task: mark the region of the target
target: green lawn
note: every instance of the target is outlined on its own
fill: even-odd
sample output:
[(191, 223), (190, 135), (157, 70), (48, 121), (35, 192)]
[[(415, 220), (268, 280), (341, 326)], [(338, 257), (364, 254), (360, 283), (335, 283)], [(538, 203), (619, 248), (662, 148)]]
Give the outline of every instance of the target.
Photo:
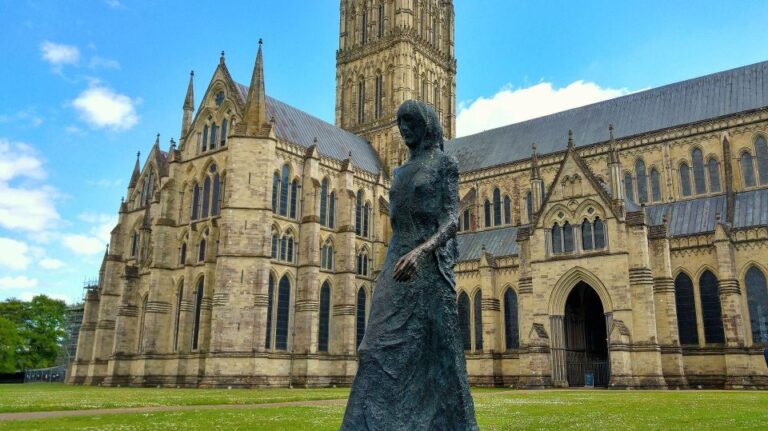
[[(765, 429), (768, 422), (768, 392), (688, 391), (606, 391), (602, 390), (542, 391), (475, 390), (473, 392), (479, 422), (482, 430), (535, 429), (671, 429), (679, 430), (700, 429)], [(90, 416), (24, 421), (0, 422), (0, 430), (162, 430), (173, 429), (196, 430), (337, 430), (343, 415), (344, 405), (226, 410), (222, 408), (217, 410)], [(114, 407), (145, 405), (236, 404), (280, 401), (343, 398), (348, 391), (341, 389), (317, 390), (190, 390), (75, 388), (51, 386), (20, 387), (0, 387), (0, 406), (6, 407), (7, 401), (17, 406), (14, 411), (19, 411), (18, 403), (12, 400), (17, 393), (26, 394), (27, 404), (37, 410), (45, 410), (54, 405), (53, 400), (68, 397), (79, 405)]]
[(345, 398), (349, 392), (347, 388), (331, 389), (291, 389), (231, 390), (221, 389), (201, 390), (197, 389), (105, 388), (86, 386), (72, 386), (61, 384), (28, 384), (26, 385), (0, 385), (0, 413), (21, 412), (95, 409), (100, 408), (144, 407), (155, 406), (194, 405), (255, 404), (295, 401), (321, 400)]

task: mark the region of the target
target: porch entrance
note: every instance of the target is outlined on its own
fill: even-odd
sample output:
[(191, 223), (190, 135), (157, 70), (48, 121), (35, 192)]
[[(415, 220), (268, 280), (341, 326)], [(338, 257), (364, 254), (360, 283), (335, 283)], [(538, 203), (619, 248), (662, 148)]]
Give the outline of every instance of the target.
[(569, 387), (585, 387), (585, 375), (590, 372), (594, 379), (593, 384), (597, 387), (607, 387), (610, 379), (607, 336), (607, 320), (601, 300), (593, 288), (584, 282), (579, 282), (572, 290), (566, 302), (564, 320), (566, 376)]

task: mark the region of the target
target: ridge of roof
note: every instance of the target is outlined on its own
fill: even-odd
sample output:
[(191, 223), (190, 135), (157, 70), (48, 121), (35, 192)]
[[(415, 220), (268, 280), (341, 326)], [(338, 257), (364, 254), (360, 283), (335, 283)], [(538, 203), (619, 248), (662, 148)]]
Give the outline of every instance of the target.
[(536, 142), (540, 154), (550, 154), (565, 150), (559, 137), (569, 129), (574, 129), (575, 146), (580, 147), (608, 140), (606, 132), (609, 124), (614, 124), (617, 139), (742, 112), (768, 107), (768, 61), (757, 63), (677, 82), (599, 102), (492, 129), (446, 142), (446, 151), (456, 156), (459, 161), (460, 171), (467, 172), (530, 158), (528, 150), (531, 142)]

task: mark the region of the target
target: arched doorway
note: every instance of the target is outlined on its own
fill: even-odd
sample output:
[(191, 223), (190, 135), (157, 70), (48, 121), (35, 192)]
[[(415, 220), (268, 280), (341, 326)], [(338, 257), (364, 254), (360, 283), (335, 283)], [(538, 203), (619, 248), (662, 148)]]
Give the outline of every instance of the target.
[(580, 281), (571, 291), (566, 301), (564, 319), (565, 357), (567, 382), (570, 387), (585, 387), (585, 375), (590, 372), (594, 377), (594, 386), (608, 387), (610, 376), (608, 352), (606, 315), (601, 301), (598, 295), (592, 287), (586, 283)]

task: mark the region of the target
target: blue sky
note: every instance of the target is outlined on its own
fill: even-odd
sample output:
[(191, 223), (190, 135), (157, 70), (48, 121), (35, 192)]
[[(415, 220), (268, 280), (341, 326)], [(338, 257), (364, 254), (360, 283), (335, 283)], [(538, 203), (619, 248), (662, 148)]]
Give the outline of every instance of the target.
[[(264, 37), (267, 92), (280, 99), (328, 121), (333, 121), (335, 73), (339, 5), (337, 0), (234, 0), (223, 2), (83, 0), (77, 2), (0, 0), (0, 59), (0, 263), (0, 299), (44, 293), (71, 301), (81, 298), (83, 280), (95, 276), (138, 150), (147, 154), (158, 132), (165, 150), (171, 137), (178, 138), (182, 103), (190, 69), (195, 69), (198, 101), (218, 61), (220, 51), (225, 49), (227, 64), (235, 79), (248, 82), (259, 37)], [(768, 20), (768, 2), (671, 1), (560, 1), (460, 0), (456, 2), (456, 54), (458, 61), (459, 134), (465, 134), (636, 91), (768, 59), (765, 24)]]

